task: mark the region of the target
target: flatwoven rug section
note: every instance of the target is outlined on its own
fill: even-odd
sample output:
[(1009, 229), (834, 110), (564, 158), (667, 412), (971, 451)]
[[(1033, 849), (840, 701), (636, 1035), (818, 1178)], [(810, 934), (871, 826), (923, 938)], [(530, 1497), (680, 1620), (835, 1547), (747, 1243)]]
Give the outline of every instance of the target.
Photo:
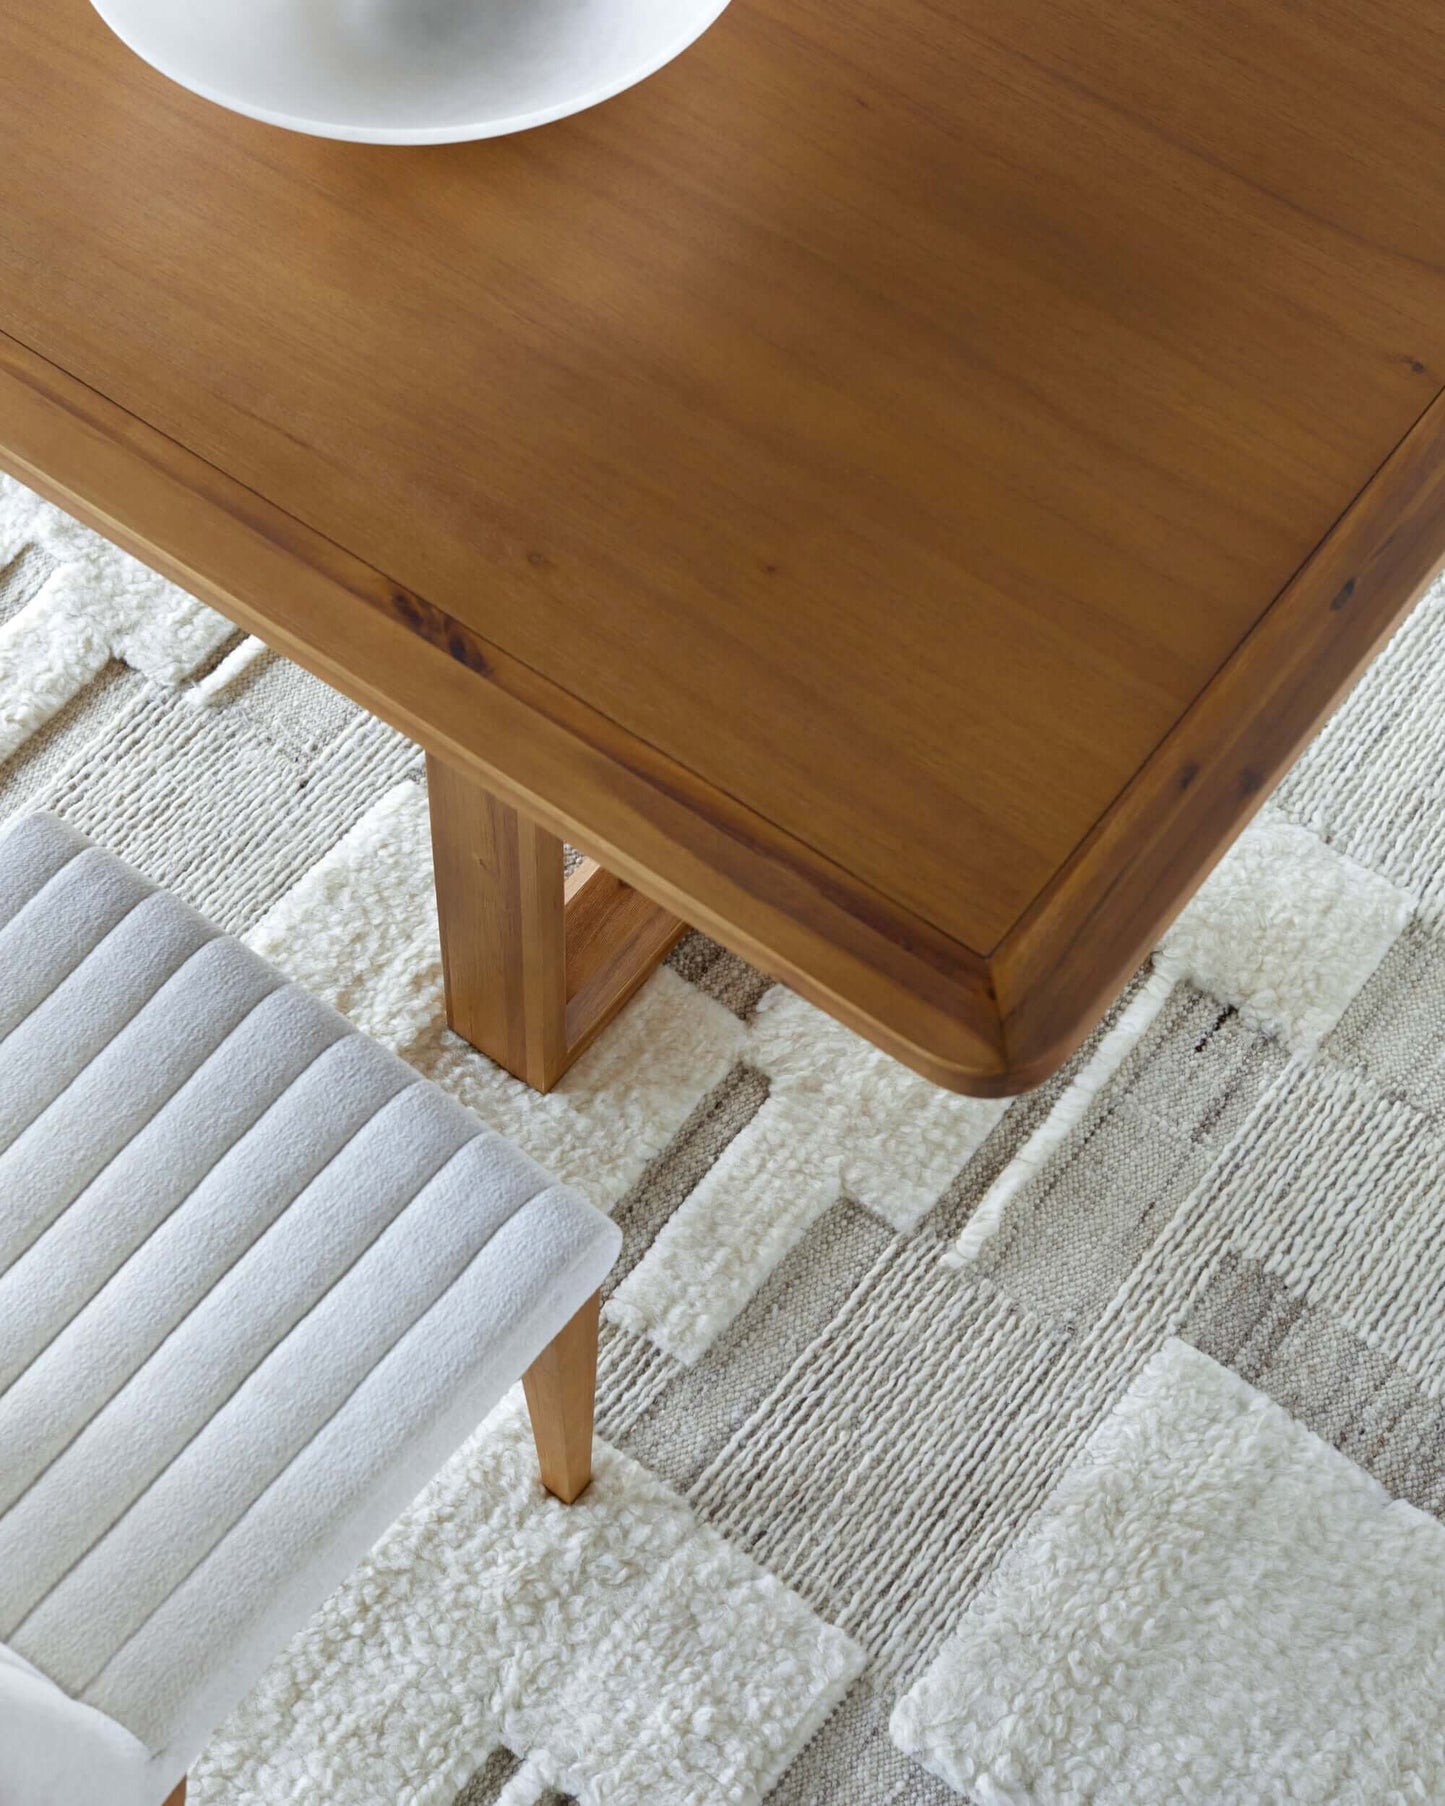
[(276, 1663), (213, 1741), (192, 1779), (196, 1806), (560, 1806), (951, 1806), (1253, 1806), (1266, 1800), (1364, 1806), (1445, 1800), (1445, 940), (1445, 589), (1428, 595), (1064, 1073), (1012, 1104), (940, 1093), (700, 936), (691, 936), (550, 1097), (532, 1095), (445, 1029), (421, 760), (406, 742), (9, 481), (0, 479), (0, 817), (47, 805), (245, 938), (615, 1216), (626, 1239), (604, 1312), (598, 1484), (569, 1512), (539, 1492), (516, 1399), (495, 1413)]

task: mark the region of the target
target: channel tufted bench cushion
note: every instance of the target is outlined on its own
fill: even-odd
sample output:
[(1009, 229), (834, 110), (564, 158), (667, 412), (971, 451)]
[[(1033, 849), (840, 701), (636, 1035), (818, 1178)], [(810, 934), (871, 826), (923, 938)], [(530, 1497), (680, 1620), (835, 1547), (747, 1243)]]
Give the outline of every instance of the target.
[(0, 1801), (14, 1806), (159, 1806), (219, 1722), (264, 1666), (498, 1399), (588, 1302), (613, 1260), (620, 1240), (613, 1225), (460, 1106), (198, 915), (50, 816), (30, 816), (0, 838)]

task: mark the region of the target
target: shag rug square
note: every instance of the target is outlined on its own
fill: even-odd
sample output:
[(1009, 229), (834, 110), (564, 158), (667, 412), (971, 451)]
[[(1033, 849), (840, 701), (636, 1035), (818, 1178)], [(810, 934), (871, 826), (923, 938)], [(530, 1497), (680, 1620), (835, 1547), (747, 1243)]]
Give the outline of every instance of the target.
[(0, 479), (0, 817), (50, 806), (274, 959), (616, 1217), (626, 1239), (604, 1312), (598, 1484), (571, 1512), (540, 1494), (517, 1401), (495, 1412), (220, 1728), (192, 1779), (195, 1806), (731, 1806), (1129, 1806), (1382, 1805), (1445, 1799), (1445, 1546), (1445, 634), (1445, 590), (1425, 599), (1073, 1061), (1042, 1089), (1009, 1104), (940, 1093), (715, 945), (692, 935), (550, 1097), (532, 1095), (445, 1029), (421, 758), (405, 741), (9, 480)]
[(893, 1712), (897, 1743), (980, 1805), (1147, 1806), (1171, 1797), (1247, 1806), (1262, 1800), (1438, 1800), (1445, 1797), (1445, 1639), (1445, 1526), (1386, 1489), (1250, 1385), (1185, 1342), (1171, 1338), (1138, 1376), (967, 1612), (958, 1630)]

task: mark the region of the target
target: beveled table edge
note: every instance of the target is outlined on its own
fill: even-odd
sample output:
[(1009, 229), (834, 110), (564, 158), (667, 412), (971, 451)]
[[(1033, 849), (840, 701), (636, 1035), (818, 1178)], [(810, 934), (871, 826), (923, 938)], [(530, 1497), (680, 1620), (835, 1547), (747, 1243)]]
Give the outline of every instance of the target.
[(0, 332), (0, 467), (198, 596), (436, 755), (466, 770), (650, 897), (772, 974), (942, 1086), (990, 1096), (1008, 1088), (987, 964), (979, 955), (860, 881), (455, 620), (12, 337)]
[(1381, 646), (1445, 562), (1445, 392), (1441, 390), (1092, 830), (991, 953), (1010, 1077), (1025, 1087), (1048, 1077), (1081, 1042)]
[(0, 465), (434, 753), (462, 767), (662, 905), (776, 977), (939, 1085), (979, 1096), (1008, 1095), (1044, 1081), (1075, 1049), (1445, 557), (1445, 393), (1435, 400), (1080, 845), (989, 955), (963, 945), (816, 851), (12, 337), (0, 332)]

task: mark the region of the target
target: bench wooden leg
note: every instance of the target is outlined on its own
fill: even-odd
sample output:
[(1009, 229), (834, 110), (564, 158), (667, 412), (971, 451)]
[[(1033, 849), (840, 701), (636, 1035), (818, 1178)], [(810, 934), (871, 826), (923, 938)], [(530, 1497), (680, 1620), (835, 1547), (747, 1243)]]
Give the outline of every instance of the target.
[(544, 1487), (565, 1503), (571, 1504), (587, 1487), (592, 1477), (592, 1448), (599, 1323), (600, 1294), (593, 1295), (524, 1374), (524, 1386)]
[(163, 1806), (185, 1806), (187, 1790), (187, 1778), (183, 1777), (174, 1790), (168, 1797)]
[(457, 769), (430, 755), (427, 764), (435, 874), (449, 1025), (472, 1045), (539, 1091), (548, 1091), (641, 985), (686, 929), (675, 917), (589, 860), (564, 880), (562, 841)]

